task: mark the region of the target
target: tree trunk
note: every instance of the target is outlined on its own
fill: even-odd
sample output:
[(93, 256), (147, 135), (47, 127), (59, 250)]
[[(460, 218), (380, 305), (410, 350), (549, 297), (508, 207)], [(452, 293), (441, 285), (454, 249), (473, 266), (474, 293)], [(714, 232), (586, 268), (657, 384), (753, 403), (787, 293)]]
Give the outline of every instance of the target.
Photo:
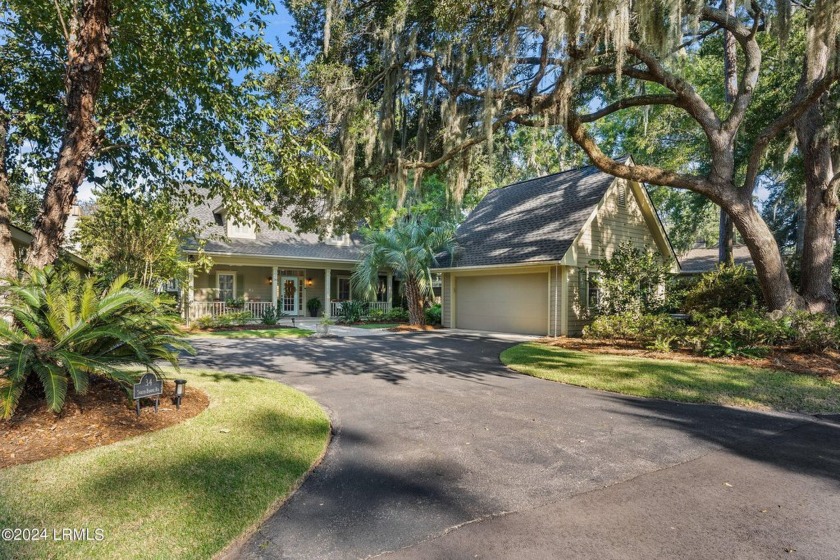
[(10, 188), (7, 167), (7, 157), (9, 122), (9, 118), (1, 108), (0, 111), (0, 280), (17, 277), (16, 256), (11, 233), (11, 220), (9, 206)]
[[(725, 88), (725, 101), (730, 108), (738, 93), (737, 52), (737, 45), (735, 37), (730, 31), (724, 29), (724, 66)], [(734, 226), (731, 219), (725, 211), (721, 208), (719, 218), (719, 263), (729, 266), (734, 265), (734, 256), (733, 252), (734, 240)], [(722, 0), (721, 8), (730, 16), (735, 16), (735, 0)]]
[(734, 225), (731, 219), (725, 211), (721, 208), (720, 212), (719, 233), (719, 251), (718, 255), (719, 263), (728, 266), (734, 266)]
[(735, 226), (741, 235), (755, 265), (765, 302), (769, 309), (786, 311), (806, 308), (805, 300), (794, 290), (775, 239), (766, 223), (750, 202), (740, 201), (731, 205), (727, 210)]
[[(834, 235), (838, 203), (831, 150), (831, 135), (826, 124), (823, 110), (832, 110), (825, 104), (826, 94), (818, 103), (814, 104), (794, 122), (799, 148), (803, 158), (805, 186), (805, 224), (801, 257), (801, 290), (810, 311), (836, 315), (836, 309), (831, 276)], [(826, 74), (829, 62), (829, 48), (821, 43), (810, 55), (799, 86), (801, 92)]]
[(405, 292), (408, 306), (409, 322), (412, 325), (425, 325), (425, 315), (423, 307), (424, 299), (421, 294), (417, 279), (411, 277), (407, 277), (405, 287)]
[(53, 263), (57, 257), (63, 240), (65, 224), (79, 187), (85, 177), (88, 161), (95, 152), (98, 142), (95, 106), (109, 52), (111, 0), (82, 0), (73, 16), (65, 75), (66, 97), (66, 123), (57, 161), (47, 185), (41, 208), (33, 233), (34, 239), (27, 256), (27, 265), (41, 267)]

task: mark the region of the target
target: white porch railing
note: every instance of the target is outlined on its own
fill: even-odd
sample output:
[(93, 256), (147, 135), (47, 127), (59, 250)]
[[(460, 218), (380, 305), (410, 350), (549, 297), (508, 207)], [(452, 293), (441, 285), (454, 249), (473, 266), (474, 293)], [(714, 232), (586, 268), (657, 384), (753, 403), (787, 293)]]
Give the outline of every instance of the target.
[(200, 317), (207, 316), (216, 317), (228, 313), (232, 313), (242, 311), (248, 311), (254, 319), (261, 318), (264, 312), (273, 305), (270, 301), (249, 302), (245, 302), (243, 307), (232, 307), (223, 302), (213, 302), (192, 302), (190, 309), (190, 319), (193, 320)]
[[(391, 304), (388, 302), (366, 302), (368, 306), (368, 311), (378, 309), (386, 313), (391, 310)], [(330, 309), (330, 315), (334, 317), (336, 316), (340, 316), (342, 312), (342, 305), (346, 302), (336, 301), (332, 301)]]

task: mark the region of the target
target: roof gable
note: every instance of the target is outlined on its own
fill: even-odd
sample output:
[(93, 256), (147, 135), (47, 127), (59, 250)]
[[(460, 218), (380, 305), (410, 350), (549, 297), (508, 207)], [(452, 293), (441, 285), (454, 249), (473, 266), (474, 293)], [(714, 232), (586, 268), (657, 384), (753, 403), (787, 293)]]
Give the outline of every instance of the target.
[[(197, 220), (204, 229), (201, 237), (206, 240), (202, 250), (210, 254), (309, 259), (344, 261), (357, 261), (360, 257), (362, 245), (361, 236), (354, 234), (342, 237), (340, 242), (324, 241), (316, 233), (297, 233), (295, 225), (291, 219), (286, 216), (281, 216), (280, 221), (285, 230), (273, 229), (260, 222), (252, 238), (225, 237), (227, 232), (223, 221), (217, 220), (216, 215), (224, 212), (220, 198), (207, 200), (189, 209), (189, 217)], [(186, 249), (198, 249), (194, 244)]]
[(456, 237), (457, 248), (453, 259), (441, 266), (473, 267), (558, 261), (563, 257), (614, 181), (614, 177), (600, 171), (592, 165), (514, 184), (491, 191), (475, 208), (457, 230)]

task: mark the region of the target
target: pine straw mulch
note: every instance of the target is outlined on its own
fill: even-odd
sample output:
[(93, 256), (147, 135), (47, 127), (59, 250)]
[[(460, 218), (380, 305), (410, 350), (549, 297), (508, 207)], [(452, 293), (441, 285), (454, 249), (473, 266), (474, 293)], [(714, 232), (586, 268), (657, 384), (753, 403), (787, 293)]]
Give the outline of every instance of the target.
[(164, 381), (164, 393), (160, 399), (159, 413), (155, 414), (152, 401), (142, 401), (141, 416), (136, 416), (134, 403), (116, 383), (101, 379), (92, 379), (89, 391), (84, 395), (76, 395), (70, 388), (63, 412), (59, 416), (47, 409), (43, 396), (28, 395), (23, 397), (13, 418), (7, 421), (0, 420), (0, 468), (37, 461), (112, 443), (173, 425), (195, 416), (208, 407), (209, 399), (206, 393), (187, 384), (180, 410), (172, 403), (174, 381)]
[(218, 332), (243, 331), (258, 330), (288, 330), (299, 327), (293, 327), (290, 321), (288, 324), (266, 325), (260, 323), (214, 327), (202, 328), (195, 327), (182, 330), (186, 334), (198, 334)]
[(443, 327), (436, 325), (413, 325), (405, 324), (399, 326), (388, 329), (389, 331), (396, 332), (417, 332), (437, 330)]
[(827, 350), (820, 353), (802, 353), (783, 348), (774, 349), (768, 356), (761, 358), (736, 357), (730, 358), (714, 358), (699, 356), (688, 351), (680, 349), (667, 352), (660, 352), (644, 348), (634, 343), (609, 340), (586, 339), (563, 337), (545, 338), (536, 341), (543, 344), (579, 351), (655, 359), (700, 363), (734, 365), (781, 370), (799, 374), (816, 375), (840, 383), (840, 352), (833, 350)]

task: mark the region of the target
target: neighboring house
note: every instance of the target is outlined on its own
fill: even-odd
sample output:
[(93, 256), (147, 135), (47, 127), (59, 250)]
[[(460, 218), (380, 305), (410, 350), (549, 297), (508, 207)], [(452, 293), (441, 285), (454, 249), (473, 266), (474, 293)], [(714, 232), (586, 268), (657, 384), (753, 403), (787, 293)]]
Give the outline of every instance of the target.
[[(709, 247), (702, 245), (693, 248), (680, 258), (681, 274), (686, 275), (698, 275), (713, 270), (719, 263), (719, 250), (717, 246)], [(755, 268), (748, 249), (745, 245), (735, 245), (733, 248), (733, 255), (735, 264)]]
[[(10, 227), (13, 245), (20, 260), (23, 260), (23, 255), (33, 242), (34, 238), (31, 233), (11, 223)], [(61, 256), (68, 262), (77, 268), (79, 272), (85, 273), (91, 271), (91, 265), (85, 260), (66, 248), (61, 250)]]
[(540, 335), (577, 335), (588, 322), (598, 297), (595, 279), (598, 272), (591, 261), (609, 256), (622, 242), (632, 241), (636, 247), (654, 249), (679, 272), (679, 264), (647, 191), (640, 184), (618, 179), (589, 166), (514, 184), (491, 191), (457, 229), (455, 254), (444, 259), (435, 271), (443, 274), (442, 301), (443, 325), (447, 327)]
[[(263, 224), (258, 229), (252, 224), (241, 225), (231, 218), (218, 200), (211, 200), (190, 210), (190, 217), (209, 225), (202, 236), (205, 241), (203, 252), (212, 258), (213, 266), (209, 272), (192, 269), (186, 288), (185, 317), (187, 321), (206, 315), (218, 315), (231, 311), (248, 310), (257, 318), (270, 306), (292, 316), (307, 315), (307, 300), (317, 298), (322, 302), (319, 314), (338, 315), (343, 302), (352, 300), (350, 276), (361, 255), (361, 239), (357, 234), (345, 235), (322, 240), (316, 234), (296, 233), (292, 221), (284, 217), (280, 220), (289, 231), (270, 229)], [(371, 307), (389, 311), (396, 283), (390, 271), (383, 271), (380, 278), (380, 287)], [(198, 245), (191, 245), (184, 250), (193, 260), (198, 251)], [(241, 308), (236, 300), (243, 300)]]

